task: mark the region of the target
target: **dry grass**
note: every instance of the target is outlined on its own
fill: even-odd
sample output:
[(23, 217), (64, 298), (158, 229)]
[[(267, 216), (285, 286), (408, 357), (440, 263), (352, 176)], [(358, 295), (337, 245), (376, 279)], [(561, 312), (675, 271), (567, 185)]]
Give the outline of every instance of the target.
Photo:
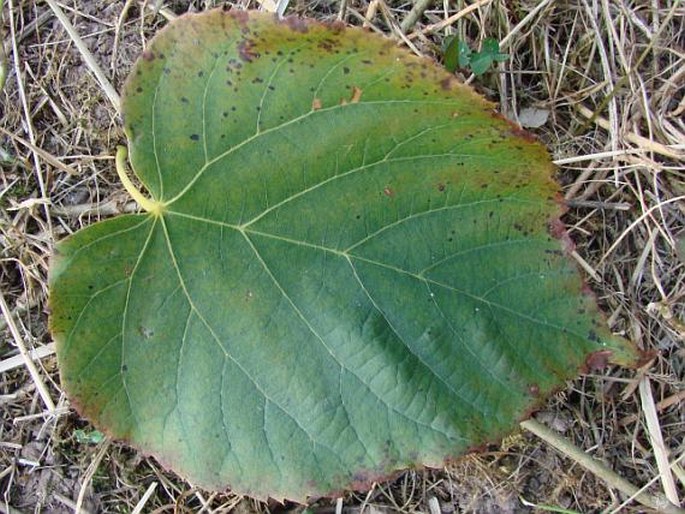
[[(534, 131), (560, 163), (559, 175), (569, 207), (565, 220), (577, 245), (576, 254), (609, 317), (612, 329), (629, 337), (655, 357), (640, 370), (607, 369), (604, 374), (583, 376), (550, 401), (537, 417), (584, 451), (604, 462), (627, 481), (653, 494), (667, 494), (673, 501), (685, 499), (685, 475), (681, 460), (685, 454), (685, 363), (685, 122), (685, 6), (677, 1), (603, 0), (554, 1), (548, 0), (431, 2), (405, 35), (411, 3), (376, 0), (291, 0), (287, 12), (329, 20), (338, 19), (390, 35), (419, 54), (436, 57), (444, 37), (455, 32), (475, 45), (486, 36), (498, 38), (512, 58), (496, 71), (477, 78), (463, 76), (514, 120), (527, 107), (539, 108), (548, 120)], [(110, 82), (116, 91), (147, 40), (171, 15), (221, 4), (217, 1), (147, 1), (149, 9), (132, 2), (65, 0), (60, 6), (103, 74), (96, 81), (71, 37), (46, 2), (7, 0), (1, 16), (7, 79), (2, 95), (0, 133), (0, 293), (13, 322), (3, 311), (0, 327), (0, 512), (73, 512), (79, 503), (85, 512), (301, 512), (302, 506), (258, 503), (232, 495), (198, 491), (121, 444), (95, 441), (92, 428), (70, 411), (59, 386), (55, 360), (46, 327), (46, 276), (52, 244), (79, 227), (134, 207), (113, 172), (113, 151), (124, 139), (119, 118), (103, 83)], [(482, 454), (469, 456), (444, 470), (406, 473), (393, 482), (378, 484), (369, 492), (311, 503), (309, 512), (543, 512), (553, 508), (584, 512), (645, 512), (645, 508), (606, 485), (604, 480), (533, 436), (523, 432)], [(18, 354), (38, 350), (34, 370)], [(257, 7), (249, 0), (242, 0), (235, 7)]]

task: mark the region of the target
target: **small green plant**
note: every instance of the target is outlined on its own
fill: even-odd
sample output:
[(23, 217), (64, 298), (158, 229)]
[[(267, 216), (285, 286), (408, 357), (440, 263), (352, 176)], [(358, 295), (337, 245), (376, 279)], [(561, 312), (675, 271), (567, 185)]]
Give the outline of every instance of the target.
[(97, 445), (105, 440), (105, 435), (101, 432), (97, 430), (91, 430), (91, 431), (80, 429), (76, 429), (73, 434), (76, 441), (81, 444), (92, 445)]
[(497, 40), (493, 38), (488, 38), (483, 41), (480, 51), (473, 51), (464, 40), (459, 39), (456, 35), (450, 37), (445, 40), (444, 49), (444, 65), (447, 70), (454, 72), (458, 67), (468, 69), (476, 75), (481, 75), (490, 69), (493, 64), (497, 62), (504, 62), (509, 58), (509, 54), (500, 52), (499, 44)]

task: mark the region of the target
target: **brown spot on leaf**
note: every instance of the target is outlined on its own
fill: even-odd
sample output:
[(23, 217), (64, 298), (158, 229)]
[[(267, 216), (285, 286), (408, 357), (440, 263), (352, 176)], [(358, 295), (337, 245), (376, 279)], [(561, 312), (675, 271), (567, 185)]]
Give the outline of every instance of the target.
[(236, 20), (241, 26), (247, 24), (249, 20), (249, 14), (247, 11), (239, 9), (232, 9), (228, 14)]
[(440, 83), (441, 88), (446, 91), (450, 91), (453, 87), (458, 82), (456, 78), (450, 75), (450, 76), (445, 77)]
[(154, 60), (155, 58), (155, 54), (152, 52), (148, 50), (145, 50), (142, 54), (142, 58), (146, 61), (150, 62)]
[(240, 59), (247, 62), (251, 62), (259, 57), (259, 53), (255, 52), (253, 43), (249, 40), (243, 40), (237, 45), (238, 52)]
[(550, 234), (561, 242), (563, 248), (566, 253), (572, 253), (575, 249), (575, 245), (568, 234), (568, 233), (564, 224), (559, 218), (555, 218), (550, 222), (549, 227)]
[(308, 33), (308, 26), (305, 20), (296, 16), (288, 16), (283, 20), (288, 27), (292, 30), (301, 33)]
[(360, 101), (362, 94), (362, 89), (356, 86), (353, 86), (352, 91), (352, 95), (350, 99), (350, 103), (357, 103)]
[(322, 108), (322, 103), (320, 98), (314, 98), (312, 101), (312, 110), (318, 110)]
[(394, 198), (395, 196), (395, 192), (391, 187), (387, 186), (383, 189), (383, 194), (391, 198)]
[(587, 357), (584, 364), (582, 368), (582, 372), (585, 373), (600, 370), (606, 368), (612, 355), (612, 351), (608, 350), (601, 350), (592, 353)]

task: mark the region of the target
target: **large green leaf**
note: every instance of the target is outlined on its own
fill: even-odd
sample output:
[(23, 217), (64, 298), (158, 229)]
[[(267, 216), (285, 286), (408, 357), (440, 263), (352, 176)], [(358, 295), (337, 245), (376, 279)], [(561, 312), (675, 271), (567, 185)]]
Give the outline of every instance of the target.
[(545, 396), (578, 372), (591, 352), (624, 363), (634, 360), (634, 349), (608, 332), (576, 269), (567, 256), (552, 165), (544, 148), (493, 112), (493, 107), (435, 65), (365, 31), (252, 13), (215, 11), (181, 18), (159, 33), (135, 67), (125, 89), (122, 103), (133, 168), (154, 199), (147, 214), (122, 216), (90, 226), (58, 244), (51, 268), (51, 326), (57, 344), (63, 386), (80, 412), (115, 437), (128, 440), (203, 488), (231, 488), (254, 496), (297, 499), (361, 486), (406, 466), (435, 465), (509, 432)]

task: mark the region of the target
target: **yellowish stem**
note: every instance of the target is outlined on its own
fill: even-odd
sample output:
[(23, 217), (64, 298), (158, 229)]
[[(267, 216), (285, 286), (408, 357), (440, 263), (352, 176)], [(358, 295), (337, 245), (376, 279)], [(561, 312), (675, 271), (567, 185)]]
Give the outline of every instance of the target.
[(127, 175), (126, 168), (127, 148), (123, 146), (119, 146), (117, 149), (116, 158), (116, 167), (117, 173), (122, 183), (127, 191), (136, 202), (146, 211), (156, 216), (162, 215), (163, 205), (161, 202), (152, 200), (147, 198), (138, 190), (135, 187)]

